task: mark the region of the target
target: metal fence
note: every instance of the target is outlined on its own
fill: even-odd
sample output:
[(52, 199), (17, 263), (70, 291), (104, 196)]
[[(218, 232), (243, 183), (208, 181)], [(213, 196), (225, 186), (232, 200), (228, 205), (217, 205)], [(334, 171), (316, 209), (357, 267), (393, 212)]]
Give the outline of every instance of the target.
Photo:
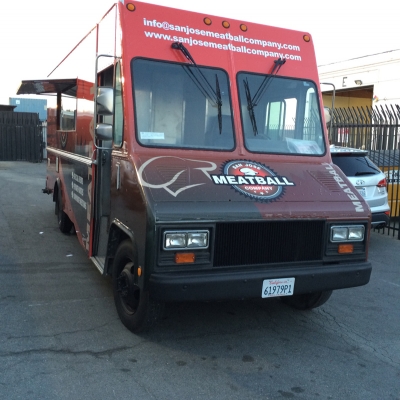
[(20, 161), (41, 162), (43, 157), (43, 147), (42, 126), (37, 113), (30, 113), (5, 111), (0, 113), (0, 161)]
[(328, 124), (328, 131), (331, 144), (348, 147), (358, 148), (367, 150), (371, 159), (386, 175), (388, 186), (388, 191), (389, 201), (391, 208), (391, 215), (389, 227), (381, 229), (383, 233), (395, 235), (400, 239), (399, 221), (400, 211), (400, 188), (399, 181), (400, 159), (399, 155), (400, 151), (400, 105), (387, 105), (385, 106), (338, 108), (330, 112), (331, 116), (331, 120)]

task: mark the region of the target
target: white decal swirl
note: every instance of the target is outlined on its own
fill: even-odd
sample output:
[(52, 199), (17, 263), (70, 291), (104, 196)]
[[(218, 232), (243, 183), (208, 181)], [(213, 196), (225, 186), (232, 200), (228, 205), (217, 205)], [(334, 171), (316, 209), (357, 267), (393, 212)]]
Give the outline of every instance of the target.
[(176, 181), (181, 174), (187, 170), (184, 169), (176, 173), (170, 181), (160, 184), (153, 184), (146, 181), (143, 177), (143, 173), (146, 167), (150, 165), (154, 161), (158, 159), (165, 158), (172, 158), (180, 160), (193, 162), (198, 163), (204, 163), (210, 165), (206, 167), (198, 167), (193, 169), (199, 170), (205, 174), (210, 181), (211, 179), (209, 172), (213, 171), (218, 167), (215, 163), (207, 161), (188, 159), (170, 156), (158, 156), (160, 157), (155, 157), (148, 160), (142, 164), (138, 171), (139, 180), (140, 180), (143, 186), (148, 187), (154, 189), (163, 189), (175, 197), (183, 191), (197, 186), (203, 185), (206, 183), (201, 183), (185, 186), (181, 188), (176, 191), (170, 190), (169, 186), (176, 182)]

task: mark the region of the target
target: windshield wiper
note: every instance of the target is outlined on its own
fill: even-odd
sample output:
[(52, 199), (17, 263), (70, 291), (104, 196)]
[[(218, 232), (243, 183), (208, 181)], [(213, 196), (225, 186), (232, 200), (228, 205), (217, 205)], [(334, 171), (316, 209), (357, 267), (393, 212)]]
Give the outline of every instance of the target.
[(250, 90), (248, 82), (248, 81), (247, 77), (246, 80), (243, 81), (244, 83), (246, 98), (248, 111), (254, 134), (256, 135), (258, 134), (256, 121), (254, 111), (254, 106), (255, 106), (252, 101)]
[(219, 132), (221, 135), (222, 131), (222, 101), (221, 94), (218, 77), (216, 73), (216, 92), (217, 100), (218, 114), (218, 118)]
[(257, 135), (258, 133), (254, 111), (254, 107), (256, 107), (264, 94), (267, 88), (271, 82), (273, 77), (277, 74), (282, 66), (286, 62), (286, 58), (280, 58), (274, 61), (274, 66), (270, 74), (265, 76), (261, 84), (257, 90), (253, 98), (251, 96), (248, 82), (247, 78), (243, 81), (245, 89), (247, 103), (247, 107), (249, 112), (249, 116), (252, 124), (254, 135)]
[(220, 89), (219, 82), (217, 74), (216, 75), (216, 89), (214, 89), (198, 66), (188, 50), (182, 43), (178, 42), (173, 42), (171, 46), (173, 49), (180, 50), (183, 54), (191, 63), (196, 69), (200, 75), (200, 79), (196, 76), (190, 68), (186, 67), (184, 69), (203, 95), (210, 100), (213, 106), (217, 106), (218, 110), (218, 115), (219, 133), (222, 134), (222, 101)]

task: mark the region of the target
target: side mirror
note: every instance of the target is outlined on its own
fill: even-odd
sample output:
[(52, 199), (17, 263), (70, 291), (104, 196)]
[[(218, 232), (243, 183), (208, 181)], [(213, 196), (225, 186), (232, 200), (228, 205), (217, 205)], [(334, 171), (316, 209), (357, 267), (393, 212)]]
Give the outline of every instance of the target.
[(95, 129), (95, 134), (97, 139), (100, 140), (106, 140), (104, 141), (112, 140), (113, 130), (113, 125), (104, 123), (98, 123)]
[(96, 99), (97, 109), (97, 113), (100, 115), (113, 115), (114, 109), (114, 89), (110, 87), (99, 87)]
[[(97, 92), (96, 103), (96, 109), (98, 115), (107, 116), (112, 116), (114, 111), (114, 89), (111, 87), (99, 87)], [(98, 123), (95, 129), (95, 135), (98, 140), (102, 140), (107, 141), (112, 140), (113, 132), (113, 125), (105, 123)]]

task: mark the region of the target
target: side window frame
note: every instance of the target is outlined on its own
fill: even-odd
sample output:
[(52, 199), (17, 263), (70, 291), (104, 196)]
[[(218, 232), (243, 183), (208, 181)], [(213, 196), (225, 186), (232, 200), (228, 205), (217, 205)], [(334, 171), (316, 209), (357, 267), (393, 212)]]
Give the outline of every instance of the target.
[(114, 147), (121, 147), (123, 143), (124, 123), (123, 95), (122, 90), (122, 84), (121, 63), (122, 62), (118, 61), (115, 66), (114, 88), (115, 92), (114, 105), (114, 118), (113, 139), (113, 143)]

